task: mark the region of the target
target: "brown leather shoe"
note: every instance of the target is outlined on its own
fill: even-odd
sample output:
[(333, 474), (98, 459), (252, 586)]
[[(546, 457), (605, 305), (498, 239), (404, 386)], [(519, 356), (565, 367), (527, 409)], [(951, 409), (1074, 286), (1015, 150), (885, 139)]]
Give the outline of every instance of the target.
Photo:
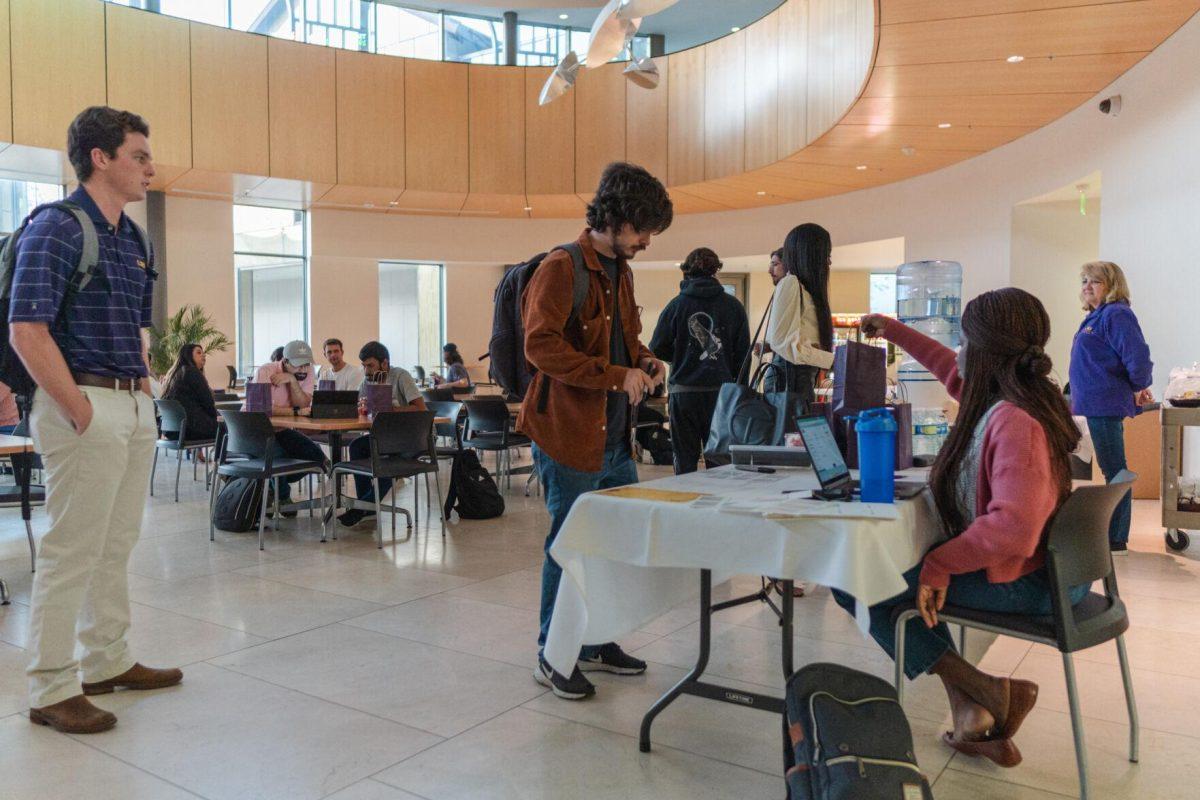
[(110, 693), (117, 689), (142, 690), (160, 689), (178, 684), (183, 680), (183, 672), (178, 668), (158, 669), (136, 664), (124, 673), (108, 680), (92, 683), (83, 682), (82, 688), (85, 695), (91, 696)]
[(117, 717), (112, 713), (96, 707), (81, 694), (67, 700), (41, 708), (31, 708), (29, 714), (30, 723), (49, 726), (62, 733), (86, 734), (102, 732), (113, 728), (117, 722)]

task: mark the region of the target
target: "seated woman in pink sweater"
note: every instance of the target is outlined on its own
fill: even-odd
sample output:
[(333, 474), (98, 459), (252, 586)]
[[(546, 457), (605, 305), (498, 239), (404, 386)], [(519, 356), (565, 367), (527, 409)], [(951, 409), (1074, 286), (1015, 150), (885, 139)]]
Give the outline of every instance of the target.
[[(946, 744), (969, 755), (983, 755), (1003, 766), (1015, 766), (1022, 758), (1011, 738), (1036, 701), (1037, 684), (984, 674), (956, 653), (947, 626), (936, 618), (944, 603), (1005, 613), (1048, 616), (1051, 612), (1049, 582), (1044, 566), (1044, 532), (1071, 488), (1068, 457), (1081, 438), (1058, 387), (1048, 379), (1052, 363), (1043, 350), (1051, 329), (1041, 301), (1021, 289), (1007, 288), (982, 294), (968, 304), (962, 318), (964, 342), (959, 354), (890, 318), (871, 314), (861, 322), (865, 335), (880, 335), (901, 347), (935, 375), (961, 404), (957, 422), (931, 470), (931, 492), (948, 538), (925, 555), (922, 563), (905, 575), (911, 589), (870, 609), (872, 637), (894, 658), (893, 608), (915, 600), (922, 618), (911, 620), (906, 632), (905, 672), (910, 679), (927, 672), (940, 676), (951, 704), (955, 729), (943, 737)], [(1071, 601), (1077, 604), (1088, 593), (1087, 585), (1071, 589)], [(837, 602), (853, 612), (854, 599), (835, 590)]]

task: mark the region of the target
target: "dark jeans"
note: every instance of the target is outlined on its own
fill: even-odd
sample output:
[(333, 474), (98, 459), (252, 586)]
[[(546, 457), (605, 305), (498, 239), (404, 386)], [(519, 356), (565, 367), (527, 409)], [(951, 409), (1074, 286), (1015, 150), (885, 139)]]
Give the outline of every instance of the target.
[[(1087, 422), (1098, 464), (1107, 482), (1111, 482), (1115, 475), (1127, 467), (1123, 434), (1123, 417), (1088, 417)], [(1131, 523), (1132, 501), (1131, 492), (1127, 492), (1116, 508), (1110, 524), (1109, 535), (1110, 544), (1122, 544), (1128, 541)]]
[[(355, 474), (354, 479), (357, 499), (370, 503), (375, 502), (374, 488), (370, 477)], [(370, 459), (370, 436), (364, 435), (355, 439), (348, 447), (349, 459)], [(386, 497), (392, 486), (393, 482), (391, 478), (378, 478), (380, 501)]]
[[(307, 460), (322, 463), (325, 459), (324, 453), (318, 444), (301, 433), (290, 429), (285, 429), (275, 432), (275, 442), (274, 457), (283, 457)], [(281, 504), (290, 501), (291, 491), (290, 484), (305, 478), (304, 474), (281, 479), (279, 492)]]
[(669, 409), (670, 433), (675, 475), (695, 472), (708, 437), (719, 391), (712, 391), (695, 391), (675, 392), (669, 393)]
[(806, 410), (815, 400), (815, 384), (819, 368), (809, 365), (793, 365), (776, 354), (771, 361), (778, 369), (766, 369), (762, 384), (762, 392), (790, 391), (798, 395), (805, 404)]
[[(548, 456), (534, 443), (532, 450), (533, 459), (543, 488), (546, 503), (551, 519), (550, 530), (544, 545), (545, 558), (543, 563), (540, 615), (540, 629), (538, 639), (539, 654), (545, 643), (563, 570), (550, 555), (550, 548), (576, 499), (586, 492), (636, 483), (638, 479), (636, 464), (632, 459), (627, 446), (623, 445), (605, 450), (602, 469), (597, 472), (585, 472), (562, 465)], [(584, 645), (581, 655), (589, 657), (595, 654), (595, 646)]]
[[(989, 583), (985, 571), (951, 576), (946, 604), (987, 611), (1035, 616), (1043, 616), (1052, 614), (1050, 585), (1044, 568), (1007, 583)], [(941, 622), (931, 630), (919, 616), (907, 621), (904, 670), (909, 680), (929, 671), (946, 652), (954, 649), (948, 626)], [(891, 616), (896, 607), (911, 602), (916, 596), (921, 565), (919, 564), (902, 575), (909, 586), (903, 593), (869, 608), (871, 635), (890, 657), (895, 658), (895, 628)], [(852, 614), (856, 611), (854, 598), (836, 588), (832, 593), (837, 603)], [(1079, 603), (1088, 593), (1090, 585), (1074, 586), (1068, 593), (1073, 605)]]

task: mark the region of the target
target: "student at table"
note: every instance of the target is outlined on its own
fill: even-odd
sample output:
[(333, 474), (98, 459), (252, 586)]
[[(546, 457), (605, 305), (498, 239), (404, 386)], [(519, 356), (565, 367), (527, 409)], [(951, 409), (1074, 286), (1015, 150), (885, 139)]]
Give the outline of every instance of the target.
[[(392, 411), (426, 411), (427, 406), (411, 374), (402, 368), (391, 366), (389, 350), (379, 341), (369, 341), (360, 349), (359, 356), (363, 370), (369, 382), (386, 383), (392, 387)], [(375, 497), (371, 478), (355, 474), (356, 497), (365, 502), (374, 502)], [(370, 435), (357, 437), (349, 446), (348, 450), (350, 459), (370, 458)], [(349, 509), (338, 517), (338, 523), (349, 527), (357, 524), (365, 518), (374, 516), (374, 511), (359, 509)], [(386, 497), (394, 482), (388, 478), (378, 478), (380, 500)], [(360, 411), (365, 414), (366, 406), (367, 381), (360, 388)]]
[(323, 345), (323, 352), (330, 366), (320, 368), (317, 381), (334, 381), (334, 390), (345, 391), (359, 391), (365, 377), (362, 367), (350, 364), (344, 360), (344, 347), (342, 341), (336, 338), (328, 338)]
[[(1045, 350), (1051, 324), (1041, 301), (1021, 289), (1009, 288), (984, 293), (969, 303), (962, 316), (963, 344), (959, 354), (892, 319), (876, 314), (862, 318), (863, 334), (893, 341), (934, 374), (961, 405), (957, 422), (932, 468), (931, 489), (940, 520), (950, 538), (927, 553), (921, 564), (904, 574), (910, 590), (870, 608), (871, 635), (894, 658), (893, 608), (914, 599), (922, 617), (908, 622), (905, 673), (910, 679), (927, 672), (942, 679), (952, 710), (955, 729), (942, 738), (952, 748), (970, 755), (982, 755), (1002, 766), (1015, 766), (1022, 758), (1012, 738), (1036, 701), (1038, 687), (1032, 682), (988, 675), (967, 662), (955, 651), (947, 626), (937, 620), (943, 603), (1003, 613), (1044, 616), (1051, 613), (1049, 580), (1045, 568), (1045, 532), (1055, 512), (1072, 490), (1068, 458), (1081, 438), (1060, 391), (1048, 377), (1053, 366)], [(1071, 601), (1078, 604), (1089, 591), (1086, 585), (1071, 588)], [(835, 590), (836, 601), (853, 613), (854, 599)]]
[(673, 222), (673, 207), (665, 187), (644, 169), (624, 162), (607, 165), (586, 215), (588, 226), (576, 241), (586, 269), (588, 289), (578, 314), (573, 313), (574, 259), (567, 250), (552, 250), (535, 272), (524, 293), (522, 315), (526, 331), (525, 354), (537, 373), (526, 393), (516, 427), (533, 440), (533, 459), (543, 486), (551, 523), (545, 543), (538, 643), (539, 655), (533, 677), (563, 699), (584, 699), (596, 691), (580, 669), (628, 675), (644, 672), (646, 663), (627, 654), (614, 642), (585, 646), (571, 675), (558, 674), (542, 656), (562, 572), (549, 551), (574, 501), (584, 492), (634, 483), (639, 479), (631, 453), (631, 408), (663, 381), (664, 367), (640, 341), (641, 327), (629, 262)]
[(20, 415), (15, 396), (8, 385), (0, 381), (0, 434), (11, 434), (20, 420)]
[(448, 388), (455, 394), (467, 394), (473, 390), (473, 384), (465, 367), (463, 358), (454, 343), (446, 343), (443, 348), (443, 359), (446, 366), (446, 374), (444, 378), (434, 373), (432, 378), (434, 385), (439, 388)]
[(203, 347), (195, 343), (187, 343), (180, 348), (176, 361), (165, 377), (162, 392), (163, 398), (177, 401), (183, 406), (187, 422), (187, 434), (189, 439), (210, 439), (215, 437), (217, 429), (217, 413), (212, 390), (203, 374), (206, 358)]
[[(280, 360), (260, 366), (255, 375), (255, 383), (271, 383), (272, 415), (292, 415), (303, 409), (310, 408), (315, 384), (315, 372), (311, 347), (304, 341), (294, 340), (283, 346)], [(327, 461), (319, 445), (299, 431), (288, 429), (276, 430), (275, 437), (276, 455), (322, 463)], [(302, 480), (305, 475), (298, 475), (287, 480), (280, 480), (280, 503), (290, 502), (291, 483)], [(284, 516), (295, 516), (295, 511), (285, 511)]]

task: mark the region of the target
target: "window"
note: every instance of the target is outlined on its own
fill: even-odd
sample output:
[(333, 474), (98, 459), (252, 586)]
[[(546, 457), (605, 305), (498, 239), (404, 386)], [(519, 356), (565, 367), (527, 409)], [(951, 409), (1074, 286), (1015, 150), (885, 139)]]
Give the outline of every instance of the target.
[[(581, 59), (587, 52), (590, 31), (586, 30), (530, 23), (519, 23), (517, 37), (518, 50), (517, 57), (517, 66), (556, 66), (568, 52), (574, 50)], [(647, 56), (650, 51), (650, 40), (648, 36), (635, 36), (631, 47), (636, 57)], [(623, 51), (613, 60), (621, 61), (627, 59), (627, 52)]]
[(502, 20), (497, 19), (451, 14), (443, 14), (443, 60), (481, 64), (503, 65), (504, 61), (504, 25)]
[(441, 365), (441, 349), (444, 338), (444, 298), (443, 265), (426, 263), (381, 262), (379, 276), (379, 297), (380, 341), (388, 348), (392, 365), (410, 369), (419, 364), (429, 371)]
[(870, 275), (869, 294), (870, 313), (879, 314), (895, 315), (897, 310), (896, 299), (896, 273), (874, 273)]
[(391, 55), (437, 60), (442, 59), (441, 13), (401, 8), (389, 5), (376, 4), (376, 52)]
[(306, 217), (303, 211), (239, 205), (234, 205), (234, 263), (236, 274), (238, 369), (243, 374), (268, 361), (272, 350), (294, 339), (308, 340), (307, 255)]
[(5, 236), (13, 232), (21, 223), (29, 212), (38, 205), (63, 198), (63, 187), (59, 185), (0, 179), (0, 236)]

